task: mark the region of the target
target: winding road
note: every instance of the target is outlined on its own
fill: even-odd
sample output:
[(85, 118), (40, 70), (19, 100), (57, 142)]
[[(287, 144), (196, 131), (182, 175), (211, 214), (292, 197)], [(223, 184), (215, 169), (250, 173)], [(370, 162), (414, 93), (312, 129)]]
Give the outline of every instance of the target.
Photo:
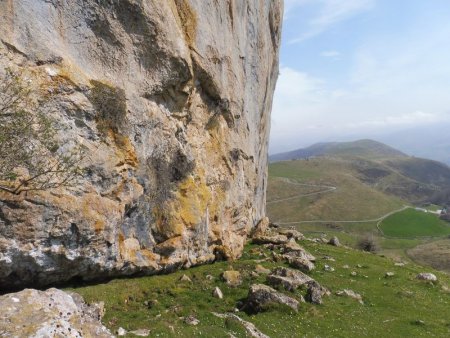
[(335, 191), (337, 190), (337, 187), (331, 186), (322, 185), (306, 184), (296, 182), (292, 182), (292, 181), (286, 178), (281, 178), (283, 181), (289, 184), (299, 186), (301, 186), (323, 188), (323, 190), (318, 191), (305, 194), (300, 194), (285, 198), (269, 201), (265, 204), (270, 204), (282, 202), (303, 197), (311, 196), (313, 195), (325, 193)]
[[(289, 225), (311, 223), (364, 223), (377, 222), (376, 226), (381, 235), (385, 235), (384, 234), (380, 227), (381, 222), (386, 218), (398, 212), (400, 212), (406, 209), (411, 208), (411, 206), (404, 205), (403, 207), (389, 212), (377, 218), (372, 219), (358, 220), (317, 220), (305, 221), (283, 222), (277, 222), (277, 224), (282, 225)], [(319, 191), (305, 194), (301, 194), (293, 196), (286, 198), (278, 199), (270, 201), (265, 204), (270, 204), (277, 203), (299, 198), (300, 197), (304, 197), (336, 191), (338, 187), (323, 185), (305, 184), (303, 183), (293, 182), (289, 179), (285, 178), (282, 178), (286, 183), (299, 186), (304, 186), (322, 188), (324, 189)]]

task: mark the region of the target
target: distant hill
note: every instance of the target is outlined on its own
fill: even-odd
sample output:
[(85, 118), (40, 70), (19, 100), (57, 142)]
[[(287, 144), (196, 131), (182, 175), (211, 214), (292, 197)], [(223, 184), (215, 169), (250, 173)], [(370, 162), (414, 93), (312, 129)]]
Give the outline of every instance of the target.
[(276, 154), (269, 157), (270, 162), (299, 159), (303, 159), (320, 156), (359, 157), (367, 159), (392, 158), (407, 158), (408, 156), (400, 151), (382, 143), (372, 140), (364, 139), (351, 142), (332, 142), (318, 143), (306, 148), (303, 148), (288, 152)]
[(352, 142), (341, 142), (319, 143), (306, 148), (271, 156), (269, 161), (274, 162), (298, 159), (323, 158), (344, 159), (353, 173), (364, 183), (374, 187), (378, 190), (418, 204), (432, 202), (438, 204), (450, 204), (450, 167), (446, 164), (431, 160), (413, 157), (409, 156), (398, 150), (377, 141), (364, 139)]

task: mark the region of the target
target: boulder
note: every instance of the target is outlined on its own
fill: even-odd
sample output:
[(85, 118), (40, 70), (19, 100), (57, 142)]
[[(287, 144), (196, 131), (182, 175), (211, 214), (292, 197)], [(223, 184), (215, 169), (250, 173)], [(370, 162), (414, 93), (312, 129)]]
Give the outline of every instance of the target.
[(437, 281), (437, 276), (432, 273), (419, 273), (416, 277), (417, 279), (426, 281), (430, 281), (432, 282)]
[(284, 244), (288, 242), (288, 238), (284, 235), (260, 235), (262, 236), (255, 237), (252, 239), (253, 243), (258, 244), (274, 244), (278, 245), (280, 244)]
[(293, 291), (299, 287), (313, 281), (313, 279), (305, 274), (299, 271), (283, 267), (278, 267), (269, 275), (267, 277), (267, 281), (270, 285), (275, 286), (282, 286), (289, 291)]
[(328, 242), (329, 245), (337, 246), (337, 247), (341, 245), (339, 239), (335, 236), (331, 238)]
[(187, 317), (184, 320), (184, 322), (188, 325), (195, 326), (199, 324), (200, 323), (200, 319), (199, 321), (195, 316), (191, 315)]
[(0, 82), (7, 68), (17, 72), (32, 92), (32, 102), (42, 102), (41, 113), (57, 122), (56, 137), (63, 155), (82, 147), (85, 155), (80, 163), (85, 173), (72, 188), (63, 186), (49, 191), (29, 191), (19, 196), (0, 191), (0, 290), (51, 285), (72, 280), (93, 280), (134, 274), (149, 275), (213, 261), (217, 258), (236, 259), (242, 254), (246, 240), (252, 229), (265, 215), (267, 176), (267, 153), (272, 99), (279, 71), (278, 63), (283, 9), (282, 0), (248, 1), (184, 0), (84, 0), (70, 1), (48, 0), (13, 0), (0, 2)]
[(289, 239), (300, 240), (304, 239), (304, 235), (298, 231), (294, 229), (280, 229), (278, 232), (279, 234), (287, 236)]
[(263, 217), (258, 223), (252, 231), (251, 236), (252, 237), (264, 236), (267, 232), (269, 228), (269, 218), (267, 217)]
[(330, 272), (334, 272), (335, 270), (333, 267), (326, 264), (324, 266), (324, 271)]
[(183, 274), (179, 279), (179, 281), (183, 282), (192, 283), (192, 281), (190, 277), (185, 274)]
[(3, 337), (71, 337), (113, 337), (112, 333), (105, 327), (101, 324), (101, 317), (104, 311), (102, 306), (94, 304), (88, 306), (80, 295), (73, 293), (67, 293), (57, 289), (53, 288), (44, 291), (40, 291), (32, 289), (26, 289), (20, 292), (0, 296), (0, 335)]
[(213, 297), (220, 299), (223, 299), (223, 294), (220, 288), (219, 287), (215, 287), (212, 293)]
[(330, 294), (329, 290), (323, 287), (317, 282), (313, 280), (314, 281), (310, 281), (307, 283), (308, 287), (307, 292), (305, 298), (306, 301), (315, 304), (322, 304), (322, 297), (325, 295), (330, 295)]
[(255, 268), (255, 272), (259, 274), (268, 274), (272, 271), (271, 270), (263, 267), (262, 265), (258, 264)]
[(231, 287), (235, 287), (239, 286), (242, 282), (242, 277), (239, 271), (230, 270), (228, 271), (223, 272), (222, 277), (222, 278), (226, 283), (227, 285)]
[(362, 296), (352, 290), (348, 289), (344, 289), (336, 292), (336, 295), (340, 296), (344, 296), (357, 300), (359, 303), (363, 304)]
[(292, 241), (283, 246), (283, 252), (286, 253), (282, 256), (284, 256), (286, 260), (288, 256), (291, 257), (297, 257), (305, 259), (313, 262), (316, 261), (316, 258), (305, 250), (305, 249), (296, 243), (292, 245)]
[(285, 295), (268, 286), (261, 284), (255, 284), (250, 287), (248, 295), (246, 300), (242, 308), (245, 311), (251, 313), (257, 313), (263, 311), (270, 305), (276, 303), (285, 305), (296, 311), (298, 310), (299, 302), (295, 299), (291, 297)]
[(291, 256), (287, 256), (287, 261), (288, 263), (291, 267), (307, 272), (309, 272), (316, 268), (315, 267), (314, 263), (306, 259), (301, 257)]

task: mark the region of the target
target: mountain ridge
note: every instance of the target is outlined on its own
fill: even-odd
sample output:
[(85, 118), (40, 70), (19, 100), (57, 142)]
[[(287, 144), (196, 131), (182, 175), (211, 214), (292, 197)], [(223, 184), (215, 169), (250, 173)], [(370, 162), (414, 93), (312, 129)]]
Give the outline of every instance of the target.
[(370, 139), (359, 139), (359, 140), (347, 142), (322, 142), (316, 143), (308, 147), (281, 153), (274, 154), (269, 156), (269, 161), (272, 162), (297, 159), (305, 159), (310, 157), (325, 156), (351, 156), (362, 157), (372, 159), (390, 157), (408, 157), (408, 155), (386, 144)]

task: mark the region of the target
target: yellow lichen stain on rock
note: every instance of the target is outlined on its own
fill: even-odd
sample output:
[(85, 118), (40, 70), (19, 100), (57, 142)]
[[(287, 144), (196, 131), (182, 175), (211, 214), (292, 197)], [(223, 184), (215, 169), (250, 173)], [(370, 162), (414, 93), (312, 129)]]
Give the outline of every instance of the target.
[(185, 39), (189, 47), (193, 48), (195, 44), (197, 28), (197, 18), (196, 14), (193, 10), (189, 4), (187, 0), (174, 0), (175, 10), (177, 11), (173, 11), (178, 15), (175, 16), (183, 31), (185, 35)]
[(119, 205), (113, 201), (109, 199), (103, 197), (96, 194), (89, 193), (83, 196), (81, 202), (80, 210), (83, 216), (92, 226), (93, 230), (98, 233), (104, 230), (106, 226), (108, 218), (111, 214), (119, 214), (121, 210)]
[(124, 235), (121, 233), (119, 233), (119, 239), (118, 237), (119, 245), (119, 254), (123, 261), (128, 262), (135, 264), (138, 263), (137, 260), (137, 253), (141, 251), (141, 247), (139, 241), (135, 238), (131, 237), (125, 239)]
[(177, 202), (176, 204), (179, 215), (185, 224), (191, 227), (196, 225), (201, 222), (203, 217), (206, 213), (206, 209), (210, 200), (211, 196), (209, 189), (206, 185), (204, 178), (198, 176), (196, 180), (191, 176), (184, 180), (179, 186), (176, 194)]
[(189, 176), (178, 185), (176, 190), (173, 194), (173, 198), (164, 203), (164, 205), (153, 210), (157, 229), (168, 238), (182, 235), (185, 229), (193, 228), (197, 225), (206, 220), (207, 210), (211, 202), (211, 192), (206, 183), (205, 177), (203, 172), (196, 172), (198, 174)]
[(113, 141), (116, 146), (116, 155), (119, 160), (115, 167), (120, 167), (126, 165), (128, 165), (134, 168), (138, 167), (138, 158), (135, 149), (128, 136), (125, 136), (119, 133), (115, 133), (112, 129), (109, 129), (107, 133), (109, 138)]

